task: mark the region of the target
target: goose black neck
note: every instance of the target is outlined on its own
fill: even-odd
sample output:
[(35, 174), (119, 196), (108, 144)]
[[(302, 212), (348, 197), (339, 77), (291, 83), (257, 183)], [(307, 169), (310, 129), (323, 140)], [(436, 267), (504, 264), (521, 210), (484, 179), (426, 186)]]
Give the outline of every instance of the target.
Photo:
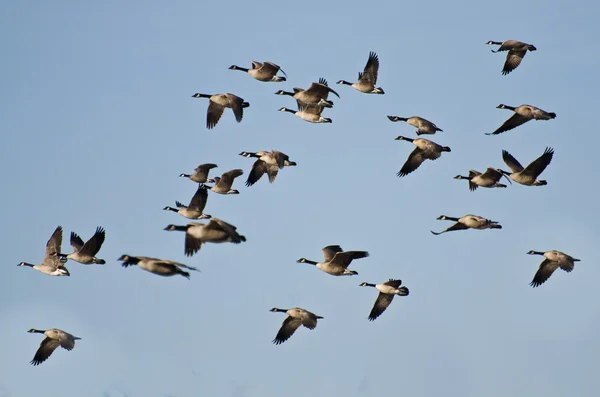
[(34, 329), (30, 329), (28, 332), (32, 333), (36, 333), (45, 334), (45, 331), (43, 330)]
[(189, 174), (182, 173), (178, 176), (182, 177), (186, 177), (188, 178), (192, 175)]
[(456, 222), (460, 221), (459, 220), (459, 218), (444, 216), (444, 220), (448, 220)]
[(235, 66), (231, 69), (234, 70), (239, 70), (244, 72), (248, 72), (249, 70), (248, 68), (238, 67), (240, 66)]
[(371, 287), (376, 287), (376, 284), (366, 283), (363, 285)]
[(306, 259), (305, 258), (304, 263), (307, 263), (313, 265), (317, 265), (318, 262), (313, 261)]

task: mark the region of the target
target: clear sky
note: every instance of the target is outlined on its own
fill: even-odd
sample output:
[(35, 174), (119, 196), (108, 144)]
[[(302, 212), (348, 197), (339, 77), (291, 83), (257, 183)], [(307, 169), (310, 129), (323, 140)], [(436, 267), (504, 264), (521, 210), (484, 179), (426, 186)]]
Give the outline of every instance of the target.
[[(386, 393), (416, 396), (597, 396), (600, 323), (597, 182), (591, 166), (600, 142), (591, 118), (598, 112), (594, 89), (599, 86), (598, 5), (548, 1), (490, 3), (479, 1), (286, 2), (282, 3), (181, 1), (177, 2), (69, 1), (8, 1), (1, 5), (2, 75), (2, 243), (4, 273), (0, 279), (0, 397), (229, 396), (233, 397), (370, 396)], [(184, 225), (187, 219), (161, 208), (191, 199), (197, 185), (177, 175), (205, 162), (217, 163), (215, 175), (239, 167), (247, 173), (236, 181), (237, 197), (210, 194), (205, 212), (234, 224), (248, 240), (242, 244), (208, 244), (191, 259), (183, 255), (184, 234), (162, 230), (169, 223)], [(87, 240), (98, 225), (106, 228), (106, 241), (98, 256), (107, 260), (105, 266), (85, 266), (69, 260), (70, 277), (50, 277), (16, 264), (42, 262), (45, 244), (58, 224), (64, 227), (63, 252), (70, 252), (68, 237), (72, 230)], [(506, 168), (500, 154), (504, 148), (526, 165), (553, 146), (556, 156), (542, 175), (548, 186), (469, 190), (466, 182), (451, 177), (491, 166)], [(426, 117), (444, 130), (429, 138), (453, 150), (402, 179), (395, 175), (415, 146), (393, 139), (399, 135), (415, 137), (415, 129), (404, 123), (391, 123), (385, 115)], [(278, 89), (305, 88), (322, 76), (342, 95), (323, 115), (333, 119), (333, 124), (310, 124), (277, 109), (297, 106), (292, 98), (273, 95)], [(372, 256), (352, 263), (359, 276), (334, 278), (296, 259), (322, 260), (321, 247), (337, 243), (347, 250), (368, 250)], [(299, 166), (282, 170), (272, 186), (264, 178), (249, 189), (243, 184), (253, 162), (238, 153), (272, 149), (286, 152)], [(172, 259), (201, 269), (188, 280), (182, 277), (162, 278), (135, 267), (124, 269), (116, 259), (124, 253)], [(239, 125), (228, 109), (214, 130), (205, 129), (207, 100), (190, 98), (193, 93), (235, 93), (251, 103)], [(38, 368), (29, 364), (43, 336), (26, 333), (28, 328), (60, 328), (82, 338), (71, 353), (60, 349)], [(528, 250), (558, 250), (582, 259), (571, 274), (559, 270), (539, 289), (528, 286), (543, 257), (525, 255)], [(324, 317), (313, 332), (303, 328), (280, 347), (271, 343), (285, 316), (268, 309), (303, 307)], [(527, 103), (558, 114), (554, 121), (533, 121), (499, 136), (486, 136), (513, 114), (495, 107), (501, 103), (513, 106)], [(374, 283), (400, 277), (411, 295), (396, 299), (375, 323), (366, 319), (377, 296), (375, 289), (358, 287), (361, 281)], [(506, 53), (492, 54), (484, 42), (510, 39), (525, 41), (537, 47), (510, 76), (500, 75)], [(381, 64), (378, 83), (386, 95), (366, 95), (335, 81), (355, 81), (371, 50), (378, 52)], [(431, 234), (452, 224), (435, 220), (441, 214), (457, 217), (470, 213), (500, 221), (504, 229)], [(262, 83), (228, 66), (249, 66), (251, 60), (276, 62), (288, 73), (286, 83)]]

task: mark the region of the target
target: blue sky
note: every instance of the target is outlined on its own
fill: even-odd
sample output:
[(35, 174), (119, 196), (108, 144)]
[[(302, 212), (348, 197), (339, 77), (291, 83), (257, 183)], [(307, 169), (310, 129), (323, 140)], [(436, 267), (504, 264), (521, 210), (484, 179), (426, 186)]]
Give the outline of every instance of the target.
[[(4, 2), (0, 14), (3, 46), (2, 153), (3, 186), (2, 205), (4, 273), (0, 280), (0, 357), (0, 396), (218, 396), (249, 397), (401, 394), (419, 396), (594, 396), (600, 385), (597, 368), (600, 303), (596, 297), (598, 270), (597, 187), (589, 168), (600, 140), (591, 127), (597, 104), (590, 92), (598, 85), (597, 22), (598, 6), (536, 1), (495, 4), (476, 1), (379, 2), (372, 7), (362, 2), (303, 2), (255, 7), (253, 2), (22, 2)], [(249, 171), (253, 162), (237, 153), (273, 149), (284, 151), (299, 166), (281, 171), (274, 185), (262, 180), (249, 189), (238, 179), (239, 196), (209, 196), (206, 212), (236, 225), (249, 241), (243, 244), (208, 245), (190, 259), (183, 255), (183, 234), (164, 232), (166, 224), (185, 224), (187, 219), (161, 208), (191, 198), (197, 186), (178, 175), (206, 162), (218, 163), (215, 175), (237, 167)], [(381, 61), (378, 84), (386, 95), (365, 95), (345, 86), (333, 86), (341, 96), (325, 114), (333, 124), (313, 125), (276, 109), (297, 106), (292, 98), (273, 95), (279, 88), (306, 87), (319, 78), (354, 81), (372, 49)], [(49, 277), (16, 264), (42, 261), (46, 241), (59, 223), (64, 229), (63, 251), (69, 251), (68, 234), (73, 230), (87, 240), (100, 225), (108, 234), (99, 256), (108, 261), (103, 267), (67, 263), (72, 277)], [(556, 149), (555, 157), (542, 176), (548, 186), (469, 190), (466, 182), (451, 177), (490, 166), (503, 167), (502, 148), (526, 164), (541, 155), (547, 145)], [(444, 130), (429, 138), (453, 150), (402, 179), (395, 176), (414, 146), (393, 139), (399, 135), (415, 137), (414, 127), (389, 121), (385, 115), (426, 117)], [(352, 263), (359, 276), (335, 278), (297, 261), (301, 256), (320, 261), (322, 247), (337, 243), (347, 250), (368, 250), (372, 256)], [(125, 253), (173, 259), (201, 269), (191, 279), (159, 277), (135, 268), (122, 268), (116, 258)], [(59, 350), (39, 368), (28, 365), (42, 337), (25, 333), (30, 328), (61, 328), (82, 338), (72, 352)], [(205, 129), (207, 100), (190, 98), (193, 93), (235, 93), (251, 103), (239, 125), (228, 109), (214, 130)], [(314, 331), (301, 329), (281, 347), (270, 344), (285, 316), (268, 312), (271, 307), (303, 307), (324, 317)], [(530, 250), (556, 249), (582, 259), (571, 274), (559, 271), (537, 290), (528, 286), (542, 258), (525, 255)], [(486, 136), (512, 114), (494, 107), (501, 103), (514, 106), (527, 103), (558, 114), (556, 120), (532, 122), (498, 136)], [(412, 293), (398, 299), (373, 323), (365, 320), (378, 293), (357, 284), (381, 282), (400, 277)], [(435, 220), (440, 215), (461, 216), (470, 212), (501, 222), (503, 230), (465, 231), (433, 236), (428, 230), (441, 230), (451, 224)], [(537, 47), (510, 76), (501, 76), (505, 54), (492, 54), (485, 41), (522, 40)], [(247, 67), (251, 60), (276, 62), (288, 73), (288, 83), (261, 83), (240, 72), (226, 69), (232, 64)]]

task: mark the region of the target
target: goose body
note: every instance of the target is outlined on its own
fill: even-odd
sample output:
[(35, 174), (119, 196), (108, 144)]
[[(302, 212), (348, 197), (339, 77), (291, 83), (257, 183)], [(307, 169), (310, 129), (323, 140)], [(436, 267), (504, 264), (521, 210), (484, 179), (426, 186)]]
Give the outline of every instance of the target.
[(539, 157), (524, 168), (522, 166), (512, 155), (505, 150), (502, 151), (503, 160), (511, 170), (512, 173), (502, 170), (498, 170), (500, 171), (514, 181), (520, 184), (528, 186), (542, 186), (547, 184), (547, 181), (537, 179), (539, 176), (551, 162), (554, 152), (553, 148), (546, 148), (545, 152)]
[(188, 279), (190, 278), (190, 273), (181, 269), (183, 268), (194, 271), (198, 271), (195, 267), (191, 267), (177, 262), (157, 258), (141, 256), (131, 256), (124, 253), (118, 260), (123, 261), (122, 266), (126, 268), (133, 265), (136, 265), (140, 268), (154, 274), (165, 277), (168, 277), (176, 275), (180, 275)]
[(431, 231), (431, 233), (435, 235), (439, 235), (446, 232), (459, 230), (474, 229), (478, 230), (491, 229), (502, 229), (502, 226), (498, 222), (487, 219), (479, 216), (468, 214), (460, 218), (449, 217), (444, 215), (437, 218), (439, 220), (448, 220), (456, 222), (455, 224), (446, 229), (441, 232), (435, 232)]
[(332, 108), (334, 102), (327, 100), (329, 92), (335, 94), (339, 99), (339, 94), (328, 86), (327, 82), (324, 78), (320, 78), (318, 82), (313, 82), (309, 88), (305, 90), (298, 88), (293, 89), (294, 92), (289, 92), (280, 90), (275, 93), (277, 95), (286, 95), (291, 96), (297, 100), (300, 103), (307, 105), (315, 105)]
[(398, 177), (406, 176), (414, 171), (426, 160), (435, 160), (439, 158), (442, 152), (449, 152), (452, 150), (448, 147), (439, 145), (436, 143), (423, 138), (419, 138), (413, 139), (401, 136), (399, 136), (394, 140), (404, 140), (413, 143), (416, 147), (411, 153), (402, 168), (397, 174)]
[(243, 115), (243, 108), (249, 107), (251, 105), (239, 97), (231, 93), (210, 95), (197, 93), (191, 97), (198, 98), (209, 98), (209, 105), (207, 111), (207, 120), (206, 125), (207, 129), (211, 129), (215, 127), (223, 114), (225, 108), (231, 108), (238, 123), (242, 121)]
[(535, 288), (544, 283), (553, 273), (556, 269), (560, 268), (566, 272), (571, 272), (574, 268), (575, 262), (581, 261), (580, 260), (559, 251), (554, 250), (542, 252), (532, 250), (527, 253), (530, 255), (541, 255), (545, 258), (540, 265), (530, 285)]
[(206, 224), (191, 222), (184, 226), (169, 225), (163, 230), (172, 231), (182, 231), (186, 233), (185, 238), (184, 252), (186, 256), (191, 256), (200, 250), (202, 244), (207, 243), (221, 243), (230, 242), (236, 244), (246, 241), (246, 237), (237, 233), (236, 227), (226, 222), (214, 217)]
[(195, 182), (200, 183), (212, 183), (215, 181), (208, 179), (208, 175), (210, 170), (217, 167), (217, 164), (208, 163), (206, 164), (201, 164), (196, 167), (193, 174), (188, 174), (182, 173), (178, 176), (185, 177)]
[(373, 321), (379, 317), (387, 308), (393, 300), (394, 295), (405, 296), (409, 295), (409, 291), (407, 287), (400, 287), (402, 281), (398, 279), (389, 279), (388, 281), (378, 284), (372, 284), (364, 282), (359, 285), (362, 286), (367, 286), (376, 288), (380, 292), (372, 309), (368, 317), (369, 321)]
[(332, 123), (332, 120), (329, 118), (325, 118), (321, 116), (324, 107), (316, 105), (306, 105), (297, 100), (298, 107), (298, 111), (294, 110), (284, 107), (280, 108), (279, 111), (292, 113), (293, 114), (305, 121), (313, 123)]
[(271, 152), (265, 151), (255, 152), (241, 152), (240, 155), (249, 158), (257, 158), (254, 164), (246, 182), (246, 186), (251, 186), (254, 184), (266, 173), (268, 176), (270, 184), (274, 182), (279, 170), (287, 166), (296, 166), (295, 162), (289, 160), (289, 156), (276, 150), (272, 150)]
[(301, 258), (296, 262), (301, 263), (307, 263), (315, 266), (320, 270), (328, 274), (335, 276), (347, 276), (358, 275), (357, 271), (349, 270), (348, 267), (353, 260), (368, 257), (369, 253), (366, 251), (343, 251), (339, 245), (332, 245), (323, 248), (324, 262), (317, 262), (309, 260), (305, 258)]
[(249, 69), (233, 65), (228, 68), (231, 70), (239, 70), (247, 73), (256, 80), (264, 82), (281, 82), (286, 81), (286, 77), (276, 75), (280, 71), (287, 76), (285, 72), (277, 65), (269, 61), (265, 61), (262, 63), (256, 61), (252, 61), (252, 68)]
[(509, 105), (500, 104), (496, 108), (512, 110), (515, 113), (508, 119), (497, 129), (491, 133), (486, 133), (486, 135), (497, 135), (517, 127), (531, 120), (550, 120), (556, 118), (556, 113), (551, 112), (547, 112), (537, 107), (525, 104), (515, 107), (507, 106)]
[(469, 189), (474, 192), (478, 187), (491, 188), (506, 188), (507, 186), (499, 183), (500, 179), (504, 176), (511, 183), (507, 176), (503, 174), (500, 170), (492, 167), (488, 167), (484, 173), (479, 172), (475, 170), (470, 170), (468, 176), (464, 176), (458, 175), (454, 177), (454, 179), (465, 180), (469, 180)]
[(206, 185), (200, 184), (196, 192), (187, 206), (177, 201), (175, 202), (177, 209), (169, 206), (164, 207), (163, 210), (167, 210), (175, 212), (189, 219), (210, 219), (212, 216), (202, 213), (206, 205), (207, 201), (208, 194)]
[(28, 333), (38, 333), (43, 334), (46, 336), (42, 341), (39, 347), (30, 363), (34, 366), (41, 364), (49, 358), (56, 348), (60, 346), (69, 352), (74, 348), (76, 340), (82, 339), (59, 329), (51, 328), (53, 329), (44, 330), (30, 329)]
[(74, 252), (66, 255), (64, 254), (59, 255), (63, 260), (70, 259), (80, 263), (88, 265), (91, 264), (106, 264), (105, 260), (100, 259), (95, 256), (99, 251), (105, 239), (105, 230), (101, 227), (97, 227), (95, 234), (85, 243), (83, 241), (76, 233), (71, 232), (70, 239), (70, 244), (74, 251)]
[(70, 276), (68, 269), (64, 265), (65, 259), (61, 254), (62, 234), (63, 230), (61, 226), (58, 226), (53, 233), (46, 245), (46, 250), (43, 262), (39, 265), (36, 265), (25, 262), (18, 263), (18, 266), (23, 266), (30, 267), (45, 274), (52, 276)]
[(235, 169), (223, 173), (221, 177), (214, 177), (212, 182), (216, 183), (211, 187), (209, 187), (211, 191), (221, 194), (239, 194), (239, 190), (231, 189), (235, 179), (243, 174), (243, 169)]
[(394, 122), (403, 121), (416, 128), (417, 128), (417, 135), (426, 134), (434, 134), (438, 131), (444, 131), (438, 127), (433, 123), (423, 118), (417, 116), (413, 116), (408, 118), (404, 118), (396, 116), (387, 116), (390, 121)]
[(508, 51), (508, 52), (504, 66), (503, 65), (502, 75), (507, 75), (519, 66), (527, 51), (533, 51), (537, 50), (535, 46), (530, 44), (514, 40), (509, 40), (502, 42), (489, 41), (485, 44), (492, 45), (501, 45), (496, 51), (492, 50), (493, 53), (504, 51)]
[(324, 318), (302, 308), (295, 307), (290, 309), (284, 309), (274, 308), (269, 311), (274, 312), (279, 312), (286, 313), (288, 316), (283, 322), (276, 336), (272, 342), (277, 345), (281, 344), (289, 339), (301, 325), (311, 330), (315, 329), (317, 325), (317, 320)]
[(343, 80), (338, 81), (337, 84), (342, 84), (351, 86), (362, 93), (377, 94), (385, 94), (384, 90), (380, 87), (376, 87), (378, 75), (379, 63), (378, 55), (374, 52), (370, 52), (368, 60), (363, 71), (358, 73), (358, 78), (357, 82), (353, 83)]

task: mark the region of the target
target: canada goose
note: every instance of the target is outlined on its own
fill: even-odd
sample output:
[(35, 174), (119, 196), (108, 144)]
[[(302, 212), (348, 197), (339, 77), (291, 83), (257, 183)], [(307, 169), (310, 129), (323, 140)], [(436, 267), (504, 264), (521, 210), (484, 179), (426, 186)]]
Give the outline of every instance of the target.
[(368, 317), (369, 321), (373, 321), (379, 317), (387, 308), (393, 300), (394, 295), (405, 296), (409, 295), (409, 291), (407, 287), (400, 287), (402, 280), (390, 279), (388, 281), (378, 284), (372, 284), (365, 282), (362, 283), (358, 286), (367, 286), (376, 288), (380, 292)]
[(298, 328), (302, 325), (311, 330), (315, 329), (317, 325), (317, 320), (323, 318), (322, 316), (318, 316), (313, 313), (301, 308), (295, 307), (296, 308), (286, 309), (272, 308), (270, 312), (278, 312), (287, 313), (288, 315), (284, 321), (275, 338), (272, 342), (277, 345), (281, 344), (290, 338)]
[(379, 94), (385, 94), (384, 90), (380, 87), (376, 88), (375, 86), (377, 82), (379, 65), (379, 60), (377, 54), (371, 51), (366, 65), (363, 71), (358, 73), (358, 81), (355, 83), (351, 83), (344, 80), (337, 81), (337, 84), (342, 84), (351, 86), (357, 90), (364, 93)]
[(212, 182), (216, 183), (211, 187), (206, 186), (211, 190), (216, 193), (223, 194), (239, 194), (239, 190), (231, 189), (232, 184), (233, 184), (235, 179), (243, 174), (243, 169), (235, 169), (223, 173), (221, 177), (214, 177)]
[(266, 172), (270, 183), (274, 182), (278, 173), (278, 170), (286, 166), (296, 166), (296, 162), (289, 161), (289, 156), (276, 150), (272, 150), (271, 152), (265, 151), (255, 152), (257, 153), (249, 152), (243, 152), (239, 155), (249, 158), (255, 157), (257, 159), (254, 164), (246, 182), (246, 186), (251, 186), (257, 182)]
[(231, 108), (238, 123), (242, 121), (243, 115), (243, 108), (249, 107), (250, 104), (234, 94), (226, 93), (228, 94), (219, 94), (211, 95), (196, 93), (191, 97), (198, 98), (209, 98), (209, 104), (207, 112), (207, 121), (206, 125), (207, 129), (211, 129), (216, 126), (222, 115), (225, 108)]
[(329, 92), (334, 93), (339, 99), (339, 94), (328, 86), (327, 81), (323, 78), (319, 78), (319, 82), (313, 82), (309, 88), (305, 90), (298, 88), (293, 88), (294, 92), (288, 92), (281, 90), (278, 91), (274, 94), (281, 95), (287, 95), (291, 96), (301, 103), (308, 105), (316, 105), (331, 108), (334, 102), (327, 100)]
[(499, 183), (500, 179), (504, 176), (510, 183), (512, 183), (507, 176), (497, 169), (489, 166), (483, 174), (475, 170), (469, 170), (469, 176), (464, 176), (458, 175), (454, 177), (454, 179), (465, 180), (469, 180), (469, 189), (474, 192), (478, 187), (493, 188), (505, 188), (508, 186)]
[(438, 127), (433, 123), (423, 118), (417, 116), (413, 116), (408, 118), (404, 118), (396, 116), (387, 116), (389, 120), (393, 122), (404, 121), (410, 125), (417, 128), (417, 135), (426, 134), (434, 134), (438, 131), (444, 131)]
[[(265, 61), (262, 63), (256, 61), (252, 61), (252, 68), (250, 69), (245, 68), (233, 65), (228, 68), (231, 70), (239, 70), (247, 73), (256, 80), (264, 82), (279, 82), (286, 81), (287, 76), (285, 72), (277, 65), (269, 61)], [(277, 76), (278, 71), (281, 71), (286, 77)]]
[(197, 166), (194, 170), (194, 174), (188, 174), (182, 173), (178, 176), (182, 177), (186, 177), (195, 182), (200, 183), (212, 183), (215, 181), (208, 179), (208, 175), (210, 170), (218, 166), (215, 164), (209, 163), (207, 164), (201, 164)]
[(70, 276), (68, 269), (64, 265), (65, 259), (61, 260), (60, 252), (61, 254), (62, 234), (63, 230), (61, 226), (58, 226), (53, 233), (46, 245), (46, 253), (43, 262), (39, 265), (34, 265), (26, 262), (22, 262), (17, 266), (27, 266), (50, 276)]
[(460, 218), (449, 217), (444, 215), (437, 218), (439, 220), (448, 220), (456, 222), (455, 224), (446, 229), (441, 232), (435, 232), (431, 231), (431, 233), (435, 235), (439, 235), (446, 232), (459, 230), (474, 229), (478, 230), (491, 229), (502, 229), (502, 226), (498, 222), (494, 221), (475, 215), (468, 214)]
[(530, 105), (524, 104), (517, 107), (513, 107), (501, 104), (496, 107), (502, 109), (508, 109), (516, 112), (497, 129), (491, 133), (486, 133), (486, 135), (497, 135), (521, 125), (531, 120), (548, 120), (556, 118), (556, 114), (552, 112), (547, 112), (539, 108)]
[(184, 250), (186, 256), (191, 256), (200, 250), (202, 244), (207, 242), (216, 243), (221, 243), (230, 242), (237, 244), (246, 241), (246, 237), (237, 233), (236, 227), (228, 223), (217, 218), (212, 217), (208, 224), (203, 224), (191, 222), (184, 226), (179, 226), (171, 224), (167, 226), (164, 230), (171, 231), (182, 231), (186, 232)]
[(489, 41), (485, 44), (492, 45), (500, 45), (499, 49), (495, 51), (493, 49), (492, 52), (494, 53), (502, 51), (508, 51), (505, 63), (502, 71), (502, 75), (506, 75), (518, 67), (525, 55), (527, 51), (535, 51), (536, 47), (530, 44), (529, 44), (514, 40), (509, 40), (502, 42)]
[(194, 271), (199, 271), (194, 267), (188, 266), (177, 262), (155, 258), (142, 256), (131, 256), (124, 253), (118, 260), (123, 261), (122, 267), (126, 267), (136, 265), (142, 269), (157, 275), (167, 277), (173, 276), (177, 274), (181, 275), (190, 280), (190, 274), (180, 268), (183, 268)]
[(526, 254), (533, 255), (543, 255), (545, 258), (540, 265), (532, 281), (529, 285), (535, 288), (544, 283), (553, 273), (558, 267), (567, 272), (571, 272), (574, 268), (574, 262), (581, 261), (559, 251), (553, 250), (545, 252), (540, 252), (531, 250)]
[(208, 194), (206, 185), (200, 184), (196, 192), (192, 198), (188, 206), (185, 205), (177, 201), (175, 203), (177, 208), (173, 208), (169, 206), (164, 207), (163, 210), (167, 210), (175, 212), (189, 219), (210, 219), (212, 216), (202, 213), (206, 205), (207, 201)]
[(398, 177), (406, 176), (414, 171), (426, 160), (435, 160), (439, 158), (442, 152), (451, 152), (450, 148), (446, 146), (441, 146), (429, 140), (422, 138), (413, 139), (401, 136), (399, 136), (394, 140), (404, 140), (413, 143), (416, 147), (411, 153), (402, 168), (397, 174)]
[(294, 114), (298, 117), (308, 122), (315, 123), (332, 123), (332, 119), (322, 117), (321, 114), (324, 108), (324, 107), (316, 105), (306, 105), (297, 100), (298, 107), (297, 111), (284, 107), (280, 108), (279, 111), (288, 112)]
[(297, 263), (307, 263), (315, 266), (324, 272), (334, 276), (346, 276), (357, 275), (359, 274), (355, 271), (347, 269), (351, 262), (355, 259), (361, 259), (369, 256), (368, 251), (343, 251), (339, 245), (331, 245), (323, 248), (324, 262), (317, 262), (309, 260), (305, 258), (301, 258), (297, 260)]
[(43, 339), (30, 364), (36, 366), (47, 360), (58, 346), (60, 346), (69, 352), (75, 347), (75, 341), (81, 339), (59, 329), (51, 328), (53, 329), (44, 330), (30, 329), (28, 333), (39, 333), (47, 336)]
[(71, 232), (70, 239), (70, 244), (74, 251), (73, 253), (67, 254), (59, 254), (60, 258), (65, 259), (63, 260), (70, 259), (83, 264), (98, 264), (102, 265), (106, 263), (105, 260), (94, 257), (99, 251), (105, 239), (105, 230), (101, 227), (97, 227), (95, 234), (85, 243), (83, 241), (76, 233)]
[(523, 185), (532, 186), (539, 186), (546, 185), (548, 181), (542, 180), (538, 180), (537, 178), (551, 162), (554, 152), (552, 148), (547, 147), (544, 153), (538, 158), (532, 162), (525, 168), (510, 154), (505, 150), (502, 151), (503, 160), (513, 172), (511, 173), (499, 169), (499, 171), (508, 176), (514, 181)]

